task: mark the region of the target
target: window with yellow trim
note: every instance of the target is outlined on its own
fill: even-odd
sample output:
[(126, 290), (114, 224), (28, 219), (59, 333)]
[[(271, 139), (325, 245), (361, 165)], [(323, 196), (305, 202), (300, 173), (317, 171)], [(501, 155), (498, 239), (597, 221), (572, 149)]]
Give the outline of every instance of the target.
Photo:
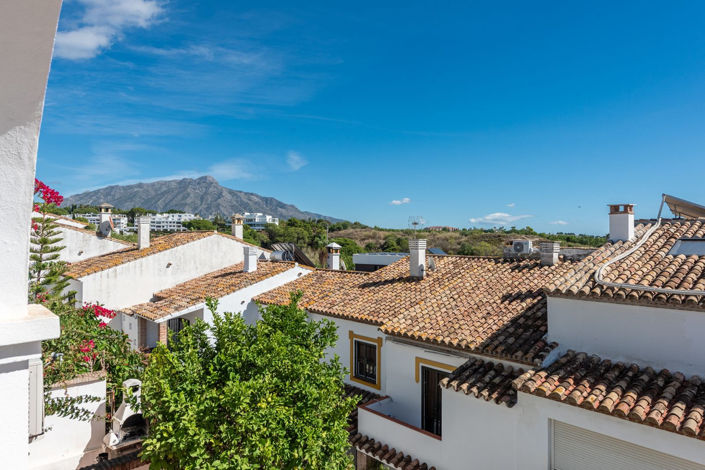
[(376, 338), (359, 335), (350, 330), (349, 332), (350, 346), (350, 381), (358, 383), (379, 390), (381, 389), (381, 356), (382, 338)]
[(354, 340), (354, 368), (353, 374), (357, 378), (373, 384), (377, 384), (377, 345), (358, 340)]

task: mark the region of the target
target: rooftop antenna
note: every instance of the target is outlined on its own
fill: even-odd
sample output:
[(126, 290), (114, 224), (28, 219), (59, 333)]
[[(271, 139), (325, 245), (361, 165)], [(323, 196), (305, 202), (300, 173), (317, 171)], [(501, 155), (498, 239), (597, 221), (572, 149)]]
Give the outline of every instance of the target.
[(424, 226), (426, 222), (422, 216), (410, 216), (408, 220), (408, 225), (410, 229), (414, 231), (414, 238), (416, 238), (416, 232), (424, 227)]

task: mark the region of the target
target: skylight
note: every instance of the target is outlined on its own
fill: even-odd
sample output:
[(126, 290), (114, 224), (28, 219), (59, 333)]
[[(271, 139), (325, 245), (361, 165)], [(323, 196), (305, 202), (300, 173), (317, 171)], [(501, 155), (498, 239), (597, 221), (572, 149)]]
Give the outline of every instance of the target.
[(680, 255), (684, 255), (688, 256), (692, 255), (705, 256), (705, 238), (682, 238), (676, 242), (669, 252), (669, 254), (675, 256)]

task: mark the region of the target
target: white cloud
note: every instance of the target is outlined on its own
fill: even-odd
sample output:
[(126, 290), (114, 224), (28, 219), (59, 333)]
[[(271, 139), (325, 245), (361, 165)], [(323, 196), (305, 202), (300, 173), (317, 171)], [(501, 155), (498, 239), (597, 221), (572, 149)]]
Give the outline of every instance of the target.
[(555, 225), (566, 225), (570, 224), (566, 221), (560, 220), (554, 220), (556, 221), (551, 221), (550, 224)]
[(506, 206), (511, 208), (515, 207), (515, 203), (514, 202), (506, 204)]
[(396, 205), (396, 206), (405, 204), (409, 204), (411, 201), (411, 199), (407, 197), (405, 197), (399, 200), (393, 200), (389, 203), (392, 205)]
[(225, 181), (239, 179), (255, 179), (255, 174), (252, 168), (252, 164), (248, 161), (243, 159), (232, 159), (216, 163), (210, 166), (205, 174), (211, 175), (219, 181)]
[(500, 226), (509, 225), (519, 220), (533, 217), (533, 215), (511, 215), (507, 213), (499, 212), (488, 214), (483, 217), (477, 218), (469, 218), (470, 223), (474, 224), (478, 224)]
[(62, 30), (56, 33), (54, 56), (71, 60), (88, 59), (92, 58), (121, 38), (125, 29), (132, 27), (146, 28), (155, 22), (163, 11), (161, 5), (155, 0), (76, 0), (84, 9), (83, 13), (72, 29)]
[(287, 153), (286, 160), (287, 164), (292, 171), (296, 171), (308, 164), (308, 161), (301, 156), (300, 153), (294, 151), (290, 151)]

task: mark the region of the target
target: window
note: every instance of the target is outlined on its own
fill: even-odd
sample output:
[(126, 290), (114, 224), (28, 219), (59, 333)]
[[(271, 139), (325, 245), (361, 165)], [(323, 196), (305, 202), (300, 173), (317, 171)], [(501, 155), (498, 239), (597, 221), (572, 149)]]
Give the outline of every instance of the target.
[(376, 384), (377, 380), (377, 345), (357, 340), (355, 340), (354, 376), (369, 383)]
[(422, 385), (422, 429), (437, 435), (441, 437), (442, 427), (442, 392), (439, 383), (442, 379), (448, 376), (448, 372), (438, 370), (423, 366), (421, 367)]
[(350, 349), (350, 381), (379, 390), (381, 389), (381, 358), (382, 338), (367, 337), (355, 334), (353, 331), (349, 331)]

